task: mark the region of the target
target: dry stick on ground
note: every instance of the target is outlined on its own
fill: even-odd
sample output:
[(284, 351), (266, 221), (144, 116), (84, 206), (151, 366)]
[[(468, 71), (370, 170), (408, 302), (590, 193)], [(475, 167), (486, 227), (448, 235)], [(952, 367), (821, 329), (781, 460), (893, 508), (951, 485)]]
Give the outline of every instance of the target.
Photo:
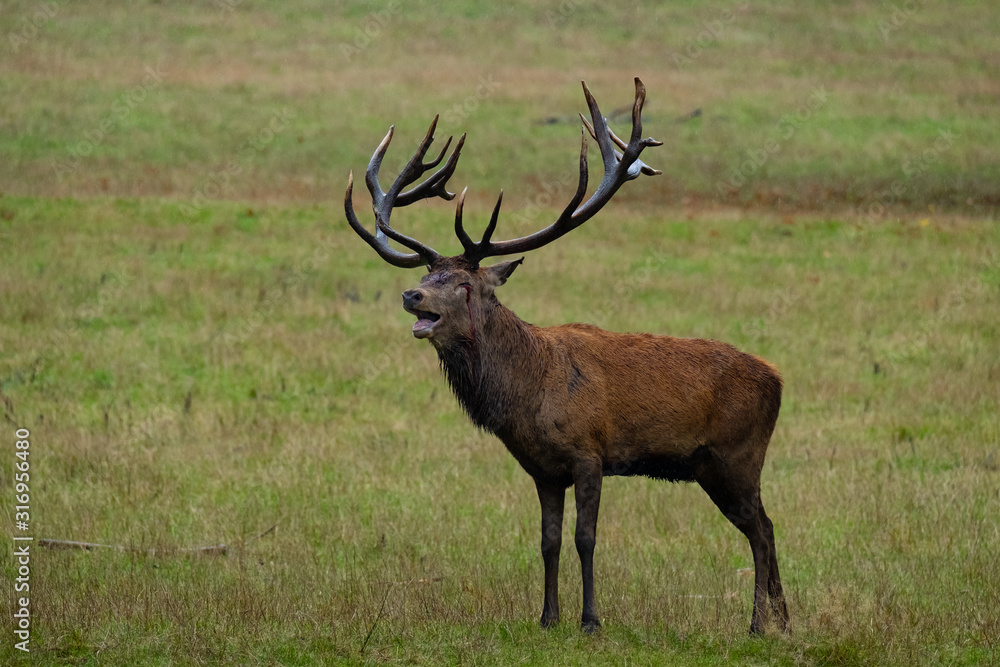
[(66, 550), (75, 549), (89, 551), (97, 549), (110, 549), (132, 553), (145, 553), (149, 555), (162, 555), (168, 553), (197, 553), (203, 555), (226, 555), (228, 548), (226, 544), (221, 544), (198, 547), (193, 547), (173, 549), (141, 549), (119, 545), (109, 545), (67, 540), (59, 540), (43, 538), (38, 541), (39, 546), (56, 550)]
[[(223, 543), (199, 547), (191, 547), (171, 549), (142, 549), (120, 545), (109, 545), (69, 540), (61, 540), (41, 538), (38, 543), (41, 547), (57, 550), (66, 550), (77, 549), (87, 551), (98, 549), (110, 549), (132, 553), (145, 553), (149, 555), (160, 555), (168, 553), (196, 553), (204, 555), (226, 555), (229, 547)], [(254, 536), (259, 539), (275, 531), (278, 524), (274, 524), (266, 530)]]

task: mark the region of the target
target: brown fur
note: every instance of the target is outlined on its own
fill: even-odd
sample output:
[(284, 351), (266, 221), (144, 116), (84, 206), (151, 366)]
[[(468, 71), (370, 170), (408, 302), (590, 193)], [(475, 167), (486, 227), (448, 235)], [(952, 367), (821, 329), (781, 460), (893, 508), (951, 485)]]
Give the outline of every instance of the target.
[(507, 261), (490, 267), (475, 267), (460, 257), (438, 259), (416, 289), (404, 292), (404, 304), (410, 312), (440, 315), (430, 332), (415, 332), (433, 343), (452, 389), (474, 423), (498, 436), (536, 483), (543, 510), (542, 549), (546, 572), (546, 598), (541, 622), (546, 626), (558, 620), (557, 577), (564, 490), (575, 484), (578, 511), (577, 544), (584, 570), (584, 628), (599, 627), (593, 596), (592, 559), (602, 476), (641, 475), (673, 481), (697, 481), (750, 542), (756, 569), (755, 602), (750, 632), (763, 631), (763, 602), (768, 595), (783, 627), (787, 627), (788, 617), (777, 567), (772, 526), (759, 499), (760, 477), (766, 451), (780, 408), (782, 380), (768, 362), (716, 341), (606, 332), (592, 325), (572, 324), (543, 328), (526, 323), (499, 302), (494, 293), (521, 261)]

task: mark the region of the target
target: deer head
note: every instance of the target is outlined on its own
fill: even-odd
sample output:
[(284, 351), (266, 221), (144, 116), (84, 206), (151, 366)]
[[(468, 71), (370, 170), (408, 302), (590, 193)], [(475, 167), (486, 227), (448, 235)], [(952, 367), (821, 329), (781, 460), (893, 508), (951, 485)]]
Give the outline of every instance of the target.
[[(580, 115), (583, 125), (600, 146), (605, 176), (591, 197), (582, 204), (588, 186), (587, 135), (582, 133), (579, 163), (579, 182), (576, 193), (557, 219), (546, 228), (524, 237), (498, 242), (491, 240), (496, 228), (503, 196), (501, 192), (481, 241), (473, 241), (465, 231), (462, 220), (466, 190), (458, 196), (455, 219), (455, 232), (465, 251), (460, 256), (444, 257), (426, 245), (395, 230), (390, 224), (391, 210), (437, 196), (450, 201), (456, 196), (446, 189), (447, 182), (454, 172), (466, 137), (462, 135), (448, 160), (428, 178), (408, 191), (402, 191), (442, 162), (451, 144), (451, 136), (435, 159), (424, 162), (438, 122), (436, 116), (416, 152), (399, 174), (388, 191), (383, 191), (377, 174), (394, 133), (393, 125), (375, 152), (366, 171), (366, 183), (371, 194), (376, 224), (374, 236), (358, 220), (352, 207), (353, 171), (350, 176), (345, 199), (345, 212), (349, 223), (356, 233), (390, 264), (403, 268), (427, 267), (428, 271), (418, 286), (403, 293), (403, 307), (417, 318), (412, 330), (415, 337), (429, 339), (436, 347), (475, 338), (476, 324), (490, 305), (496, 302), (494, 290), (506, 281), (523, 259), (505, 261), (485, 268), (479, 265), (485, 258), (524, 253), (552, 242), (586, 222), (602, 208), (625, 182), (641, 175), (661, 174), (638, 159), (644, 147), (662, 145), (652, 138), (641, 139), (641, 114), (646, 92), (641, 81), (635, 77), (635, 98), (632, 115), (632, 132), (627, 144), (611, 131), (586, 83), (582, 83), (592, 121)], [(413, 252), (403, 253), (389, 246), (390, 238)]]

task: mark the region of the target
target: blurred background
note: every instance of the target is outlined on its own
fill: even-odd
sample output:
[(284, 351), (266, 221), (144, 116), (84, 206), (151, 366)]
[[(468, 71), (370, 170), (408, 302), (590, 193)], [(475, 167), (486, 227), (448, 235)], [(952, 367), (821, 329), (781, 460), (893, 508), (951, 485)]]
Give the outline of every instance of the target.
[[(650, 93), (644, 121), (647, 133), (666, 142), (655, 158), (665, 177), (643, 184), (642, 201), (703, 207), (722, 203), (861, 208), (874, 202), (955, 208), (992, 216), (998, 203), (998, 13), (981, 2), (899, 4), (700, 2), (605, 5), (572, 0), (555, 3), (252, 2), (222, 0), (202, 3), (4, 2), (3, 10), (1, 181), (6, 194), (146, 196), (186, 201), (214, 180), (221, 180), (216, 198), (313, 202), (339, 197), (346, 170), (362, 166), (390, 123), (398, 124), (400, 160), (436, 113), (443, 115), (441, 134), (468, 132), (470, 139), (460, 180), (476, 191), (506, 188), (513, 208), (542, 184), (574, 167), (576, 113), (584, 108), (578, 82), (586, 78), (608, 115), (630, 102), (632, 76), (642, 77)], [(218, 174), (234, 158), (242, 168), (227, 179)], [(261, 145), (244, 153), (242, 144), (256, 137)], [(271, 137), (266, 130), (276, 117), (282, 127)]]

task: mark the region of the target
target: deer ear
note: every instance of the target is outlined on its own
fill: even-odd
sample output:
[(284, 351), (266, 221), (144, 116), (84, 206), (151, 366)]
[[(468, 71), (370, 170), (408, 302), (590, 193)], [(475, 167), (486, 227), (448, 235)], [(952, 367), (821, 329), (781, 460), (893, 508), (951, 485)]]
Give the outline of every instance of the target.
[(501, 262), (486, 268), (487, 275), (490, 282), (495, 286), (500, 286), (504, 284), (517, 267), (522, 263), (524, 258)]

